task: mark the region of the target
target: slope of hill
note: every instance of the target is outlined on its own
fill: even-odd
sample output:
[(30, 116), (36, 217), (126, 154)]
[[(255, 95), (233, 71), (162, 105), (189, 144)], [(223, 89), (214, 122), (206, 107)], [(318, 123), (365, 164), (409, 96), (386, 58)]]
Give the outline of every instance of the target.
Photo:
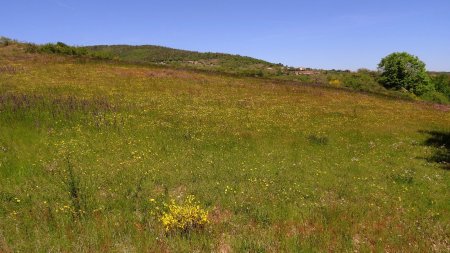
[[(93, 54), (108, 56), (115, 59), (131, 63), (158, 64), (188, 69), (212, 71), (220, 73), (225, 73), (243, 76), (261, 77), (291, 81), (295, 81), (304, 84), (311, 84), (336, 87), (382, 94), (407, 99), (421, 99), (434, 102), (447, 103), (450, 101), (450, 94), (446, 92), (436, 95), (436, 93), (427, 94), (419, 98), (410, 93), (388, 90), (378, 83), (378, 72), (363, 69), (353, 72), (346, 70), (316, 70), (308, 68), (301, 68), (289, 67), (249, 57), (219, 53), (203, 53), (150, 45), (142, 46), (116, 45), (98, 45), (100, 46), (81, 47)], [(445, 92), (450, 89), (448, 82), (443, 84)]]
[[(447, 106), (398, 100), (332, 88), (282, 83), (267, 79), (203, 73), (158, 66), (134, 65), (120, 62), (46, 54), (26, 53), (20, 45), (0, 46), (0, 252), (331, 252), (446, 252), (450, 247), (449, 162), (450, 111)], [(172, 202), (181, 206), (193, 194), (200, 203), (189, 210), (207, 209), (206, 226), (191, 226), (186, 229), (166, 230), (163, 218)]]
[[(444, 74), (432, 73), (432, 79), (435, 89), (419, 97), (409, 92), (386, 90), (377, 80), (379, 76), (378, 72), (361, 69), (356, 72), (337, 70), (314, 70), (307, 68), (286, 67), (281, 64), (273, 64), (265, 61), (243, 56), (217, 53), (202, 53), (156, 46), (129, 46), (125, 45), (78, 47), (69, 46), (61, 42), (54, 44), (37, 45), (29, 43), (25, 44), (28, 52), (35, 52), (68, 55), (78, 57), (102, 59), (114, 59), (123, 62), (138, 64), (164, 65), (181, 69), (197, 70), (241, 76), (263, 77), (297, 82), (303, 84), (311, 84), (363, 91), (391, 96), (404, 99), (423, 100), (445, 104), (450, 102), (450, 77)], [(0, 46), (3, 41), (0, 37)]]
[(271, 67), (273, 73), (275, 68), (281, 69), (282, 65), (278, 65), (254, 58), (237, 55), (218, 53), (203, 53), (191, 51), (175, 49), (166, 47), (146, 45), (140, 46), (118, 45), (100, 45), (96, 46), (83, 47), (91, 51), (104, 53), (128, 62), (141, 63), (166, 64), (177, 66), (194, 67), (198, 69), (213, 70), (221, 71), (231, 73), (240, 73), (247, 74), (262, 75), (262, 71), (269, 72)]

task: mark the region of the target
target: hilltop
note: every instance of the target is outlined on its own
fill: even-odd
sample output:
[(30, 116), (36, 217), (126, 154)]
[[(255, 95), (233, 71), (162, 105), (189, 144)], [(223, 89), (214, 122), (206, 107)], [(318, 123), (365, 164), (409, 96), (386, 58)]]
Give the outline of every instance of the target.
[(220, 71), (234, 73), (238, 72), (250, 75), (257, 75), (264, 70), (269, 73), (268, 68), (276, 68), (281, 69), (282, 65), (270, 63), (266, 61), (244, 56), (219, 53), (214, 53), (208, 52), (204, 53), (192, 51), (182, 50), (159, 46), (145, 45), (140, 46), (120, 45), (98, 45), (96, 46), (83, 47), (89, 50), (96, 52), (100, 52), (125, 61), (135, 63), (142, 63), (165, 64), (176, 66), (195, 67), (200, 69), (204, 69)]

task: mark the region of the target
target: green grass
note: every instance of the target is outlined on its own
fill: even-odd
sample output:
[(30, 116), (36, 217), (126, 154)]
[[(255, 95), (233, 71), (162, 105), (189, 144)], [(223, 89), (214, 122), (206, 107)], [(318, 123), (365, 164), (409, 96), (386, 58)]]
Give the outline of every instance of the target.
[[(0, 47), (0, 93), (0, 252), (96, 252), (100, 251), (155, 252), (288, 252), (337, 251), (444, 252), (450, 249), (450, 217), (448, 155), (445, 144), (450, 128), (450, 114), (447, 106), (400, 100), (330, 88), (281, 83), (271, 80), (210, 74), (156, 67), (149, 67), (52, 55), (26, 53), (18, 46)], [(154, 210), (172, 199), (180, 199), (192, 194), (208, 212), (211, 223), (204, 229), (186, 234), (166, 234)]]

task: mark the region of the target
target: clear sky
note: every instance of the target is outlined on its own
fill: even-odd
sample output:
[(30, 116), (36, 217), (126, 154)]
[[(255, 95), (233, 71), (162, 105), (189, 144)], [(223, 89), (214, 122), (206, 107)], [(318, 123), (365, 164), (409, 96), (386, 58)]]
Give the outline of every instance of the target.
[(429, 70), (450, 71), (450, 0), (335, 0), (278, 0), (274, 1), (254, 0), (162, 0), (158, 1), (150, 0), (2, 0), (0, 6), (0, 35), (30, 42), (40, 43), (61, 41), (73, 45), (118, 44), (145, 44), (160, 45), (189, 50), (221, 52), (245, 55), (292, 66), (301, 66), (317, 68), (356, 69), (363, 67), (374, 69), (382, 57), (394, 51), (406, 51), (418, 56), (426, 63)]

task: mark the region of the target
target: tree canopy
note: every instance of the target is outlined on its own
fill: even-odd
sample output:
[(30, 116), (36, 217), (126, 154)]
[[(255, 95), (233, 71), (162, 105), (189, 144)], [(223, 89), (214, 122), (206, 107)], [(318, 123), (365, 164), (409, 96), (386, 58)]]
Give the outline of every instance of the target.
[(388, 89), (405, 89), (417, 95), (421, 95), (434, 89), (426, 70), (425, 65), (417, 56), (414, 56), (405, 52), (395, 52), (382, 59), (378, 66), (380, 72), (381, 70), (380, 83)]

